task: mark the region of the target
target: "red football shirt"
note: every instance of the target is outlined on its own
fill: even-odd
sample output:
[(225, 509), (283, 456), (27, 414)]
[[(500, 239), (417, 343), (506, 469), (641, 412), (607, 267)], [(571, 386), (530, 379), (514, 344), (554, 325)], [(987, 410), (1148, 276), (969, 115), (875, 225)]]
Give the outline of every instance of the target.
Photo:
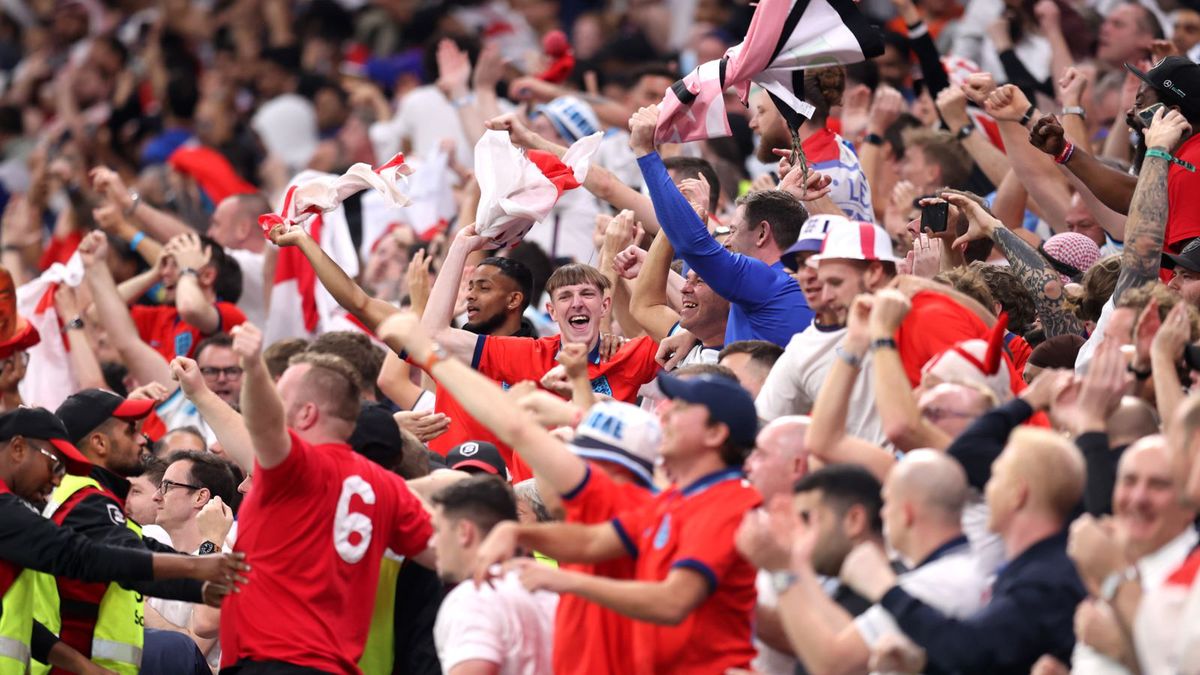
[[(603, 675), (634, 672), (632, 656), (628, 648), (632, 638), (633, 620), (614, 611), (571, 594), (560, 595), (556, 616), (553, 670), (556, 675)], [(607, 522), (623, 511), (644, 506), (652, 500), (653, 494), (647, 489), (632, 483), (618, 483), (594, 463), (589, 463), (588, 472), (580, 485), (562, 497), (567, 522), (590, 524)], [(633, 579), (635, 575), (635, 561), (627, 556), (596, 564), (560, 563), (562, 569), (582, 572), (590, 575), (615, 579)]]
[[(472, 359), (472, 367), (499, 383), (504, 388), (527, 380), (537, 382), (558, 363), (555, 358), (561, 346), (561, 335), (537, 338), (480, 335)], [(641, 386), (654, 378), (660, 368), (654, 358), (658, 347), (651, 338), (644, 336), (627, 342), (610, 360), (600, 362), (598, 348), (589, 356), (588, 372), (594, 391), (624, 402), (633, 403)], [(470, 440), (486, 440), (496, 445), (505, 461), (514, 483), (532, 477), (532, 472), (508, 447), (500, 443), (485, 427), (469, 416), (454, 399), (439, 390), (435, 410), (446, 413), (452, 420), (449, 431), (429, 446), (443, 455), (459, 443)]]
[[(183, 321), (174, 305), (149, 306), (136, 305), (131, 308), (131, 315), (142, 340), (161, 354), (168, 362), (177, 356), (193, 357), (196, 345), (206, 336), (197, 328)], [(226, 332), (246, 321), (246, 317), (235, 305), (224, 302), (217, 302), (216, 306), (220, 318), (217, 332)]]
[(255, 463), (253, 486), (241, 508), (235, 550), (246, 552), (249, 583), (224, 601), (220, 631), (223, 669), (243, 659), (279, 661), (329, 672), (360, 673), (357, 663), (364, 648), (375, 603), (380, 561), (386, 549), (407, 557), (424, 551), (432, 535), (431, 520), (401, 478), (352, 451), (346, 443), (309, 445), (290, 430), (291, 452), (282, 464), (268, 470)]
[(654, 582), (664, 580), (673, 568), (688, 568), (706, 577), (711, 591), (705, 600), (676, 627), (634, 621), (631, 651), (635, 673), (706, 674), (723, 673), (730, 668), (748, 668), (756, 653), (752, 644), (753, 620), (756, 601), (756, 569), (735, 550), (734, 537), (745, 512), (761, 504), (761, 496), (750, 486), (739, 469), (730, 468), (703, 477), (683, 489), (672, 488), (641, 507), (623, 513), (612, 521), (631, 556), (636, 560), (636, 580)]
[[(1195, 197), (1200, 188), (1200, 174), (1173, 162), (1168, 169), (1168, 211), (1165, 235), (1165, 246), (1170, 252), (1178, 253), (1189, 239), (1200, 236), (1200, 202)], [(1174, 156), (1196, 167), (1200, 166), (1200, 134), (1192, 136), (1180, 146)]]

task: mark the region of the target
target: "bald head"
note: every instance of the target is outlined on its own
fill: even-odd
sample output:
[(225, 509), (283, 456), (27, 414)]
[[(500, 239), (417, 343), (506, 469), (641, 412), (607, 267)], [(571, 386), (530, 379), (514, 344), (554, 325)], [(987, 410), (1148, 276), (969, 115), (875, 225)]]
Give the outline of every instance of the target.
[(1151, 405), (1139, 397), (1131, 396), (1123, 396), (1117, 408), (1108, 419), (1107, 428), (1111, 447), (1117, 447), (1126, 446), (1141, 438), (1159, 433), (1159, 423), (1157, 413)]
[(755, 449), (747, 459), (745, 466), (750, 481), (766, 502), (779, 494), (791, 494), (793, 484), (807, 472), (807, 447), (804, 440), (811, 420), (807, 416), (790, 415), (778, 418), (766, 425), (758, 434)]
[(960, 523), (963, 510), (970, 494), (965, 471), (957, 461), (943, 454), (930, 450), (917, 450), (906, 454), (890, 473), (887, 480), (888, 500), (897, 499), (914, 503), (924, 515), (949, 523)]
[(1028, 487), (1028, 496), (1032, 506), (1043, 508), (1052, 515), (1063, 520), (1069, 517), (1081, 500), (1085, 481), (1085, 463), (1078, 448), (1065, 438), (1051, 431), (1030, 427), (1021, 427), (1013, 431), (1002, 455), (1007, 455), (1013, 474)]

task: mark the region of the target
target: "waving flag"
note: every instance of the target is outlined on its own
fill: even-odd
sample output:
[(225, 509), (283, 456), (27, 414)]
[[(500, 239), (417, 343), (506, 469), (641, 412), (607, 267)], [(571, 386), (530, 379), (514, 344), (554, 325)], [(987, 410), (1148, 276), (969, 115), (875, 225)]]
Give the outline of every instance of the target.
[(756, 84), (766, 89), (790, 127), (794, 129), (814, 111), (813, 106), (803, 100), (804, 68), (858, 62), (883, 52), (882, 36), (858, 11), (852, 0), (760, 0), (744, 41), (728, 50), (722, 59), (705, 63), (668, 89), (661, 105), (656, 137), (656, 143), (678, 143), (730, 135), (723, 92), (730, 87), (735, 88), (742, 103), (747, 104), (751, 84)]

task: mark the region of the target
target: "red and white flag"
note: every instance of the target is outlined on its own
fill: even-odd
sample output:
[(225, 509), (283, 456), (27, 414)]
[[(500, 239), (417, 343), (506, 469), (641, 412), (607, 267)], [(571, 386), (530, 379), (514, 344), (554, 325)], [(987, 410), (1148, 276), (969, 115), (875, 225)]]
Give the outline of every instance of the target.
[(722, 59), (702, 64), (668, 89), (662, 102), (655, 140), (658, 144), (694, 141), (730, 135), (723, 92), (730, 87), (735, 88), (742, 103), (746, 105), (752, 83), (766, 89), (790, 126), (795, 128), (814, 111), (812, 105), (803, 100), (803, 68), (858, 62), (883, 53), (882, 36), (859, 11), (852, 0), (760, 0), (753, 16), (745, 41), (728, 49)]
[(17, 288), (17, 312), (34, 327), (43, 339), (26, 350), (29, 356), (27, 375), (18, 386), (23, 401), (28, 405), (44, 407), (52, 411), (79, 388), (54, 303), (54, 294), (59, 285), (79, 286), (83, 282), (84, 272), (79, 253), (74, 253), (66, 264), (55, 263), (37, 278)]

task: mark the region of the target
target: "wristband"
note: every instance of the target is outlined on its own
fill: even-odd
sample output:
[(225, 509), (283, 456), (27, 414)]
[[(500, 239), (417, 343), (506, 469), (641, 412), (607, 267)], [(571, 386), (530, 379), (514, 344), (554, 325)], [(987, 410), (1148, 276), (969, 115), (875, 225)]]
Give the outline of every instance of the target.
[(1024, 114), (1020, 120), (1020, 124), (1024, 127), (1028, 125), (1032, 118), (1036, 109), (1036, 108), (1032, 103)]
[(883, 146), (885, 139), (881, 135), (873, 133), (868, 133), (864, 139), (864, 143), (870, 145)]
[(852, 354), (840, 344), (835, 347), (835, 355), (851, 367), (857, 369), (861, 367), (862, 361), (862, 357)]
[(896, 340), (892, 338), (881, 338), (872, 341), (870, 345), (870, 351), (874, 352), (880, 349), (899, 349)]
[(1138, 381), (1144, 381), (1150, 378), (1152, 374), (1152, 370), (1137, 370), (1131, 361), (1127, 366), (1127, 371), (1135, 376)]
[(1086, 121), (1086, 116), (1085, 109), (1081, 106), (1067, 106), (1062, 109), (1062, 113), (1064, 116), (1069, 115), (1077, 115)]
[(1190, 172), (1196, 172), (1195, 166), (1188, 162), (1177, 158), (1165, 151), (1157, 148), (1151, 148), (1145, 152), (1145, 157), (1157, 157), (1179, 166)]
[(180, 269), (179, 273), (180, 279), (184, 276), (189, 274), (194, 275), (198, 277), (198, 270), (192, 267), (185, 267)]
[(142, 242), (146, 235), (144, 231), (138, 231), (131, 239), (129, 245), (130, 251), (136, 252), (138, 245)]
[(1072, 158), (1075, 147), (1070, 141), (1065, 142), (1063, 150), (1054, 158), (1055, 163), (1060, 165), (1065, 164)]

